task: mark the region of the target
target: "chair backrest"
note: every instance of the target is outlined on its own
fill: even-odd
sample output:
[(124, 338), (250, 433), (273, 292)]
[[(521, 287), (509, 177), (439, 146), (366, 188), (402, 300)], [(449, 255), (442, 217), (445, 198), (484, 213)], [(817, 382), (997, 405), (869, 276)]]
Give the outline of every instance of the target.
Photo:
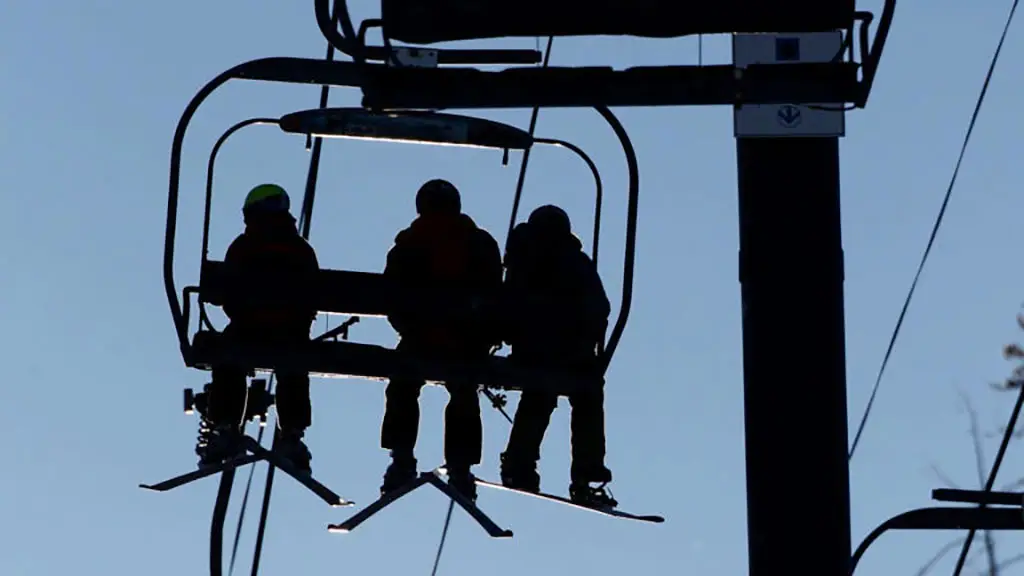
[[(392, 291), (381, 273), (321, 269), (316, 280), (316, 305), (318, 310), (325, 313), (332, 313), (356, 316), (385, 316), (390, 304)], [(225, 284), (224, 265), (223, 261), (207, 260), (202, 263), (200, 278), (199, 295), (200, 301), (219, 306), (223, 304)]]

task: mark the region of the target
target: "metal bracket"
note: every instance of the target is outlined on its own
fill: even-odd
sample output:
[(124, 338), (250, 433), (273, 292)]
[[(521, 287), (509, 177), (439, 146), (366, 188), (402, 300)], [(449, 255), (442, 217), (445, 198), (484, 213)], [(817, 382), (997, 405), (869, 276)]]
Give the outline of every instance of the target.
[(394, 47), (392, 53), (392, 57), (386, 61), (387, 66), (397, 66), (402, 67), (425, 68), (437, 68), (439, 63), (438, 49), (399, 47)]
[[(266, 426), (269, 407), (275, 404), (275, 396), (267, 391), (266, 379), (252, 379), (248, 389), (244, 421), (257, 423), (261, 428)], [(208, 383), (203, 392), (196, 393), (193, 389), (187, 387), (184, 391), (184, 413), (191, 415), (197, 412), (203, 416), (206, 411), (208, 392)]]

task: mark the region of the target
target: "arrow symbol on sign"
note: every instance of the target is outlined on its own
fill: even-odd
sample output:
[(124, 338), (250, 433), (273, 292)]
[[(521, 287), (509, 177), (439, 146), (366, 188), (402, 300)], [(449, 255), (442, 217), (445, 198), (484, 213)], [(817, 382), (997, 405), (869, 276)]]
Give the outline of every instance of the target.
[(796, 127), (802, 120), (802, 115), (801, 111), (797, 106), (789, 105), (784, 105), (779, 108), (777, 115), (780, 122), (783, 126), (790, 127)]

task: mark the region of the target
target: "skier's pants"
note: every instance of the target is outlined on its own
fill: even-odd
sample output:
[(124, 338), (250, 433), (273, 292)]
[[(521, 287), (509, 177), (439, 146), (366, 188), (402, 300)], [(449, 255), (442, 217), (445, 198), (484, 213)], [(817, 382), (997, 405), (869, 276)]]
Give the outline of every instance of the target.
[[(450, 395), (445, 412), (444, 455), (449, 468), (466, 468), (480, 463), (482, 456), (483, 431), (477, 387), (471, 366), (485, 359), (486, 353), (470, 353), (434, 356), (433, 360), (448, 359), (450, 365), (467, 367), (465, 374), (444, 384)], [(411, 370), (400, 370), (388, 383), (385, 393), (385, 409), (381, 432), (381, 446), (399, 455), (412, 457), (417, 440), (419, 423), (419, 398), (421, 389), (425, 384), (423, 379), (413, 374)], [(414, 358), (425, 356), (429, 350), (403, 340), (398, 347), (398, 353)]]
[[(605, 451), (604, 398), (603, 379), (595, 378), (577, 392), (568, 396), (571, 408), (571, 432), (572, 458), (571, 477), (573, 482), (606, 482), (611, 480), (611, 474), (604, 465)], [(522, 392), (506, 450), (506, 457), (513, 462), (534, 463), (540, 459), (540, 448), (552, 414), (557, 405), (558, 396), (533, 389)]]
[[(213, 366), (211, 384), (208, 389), (207, 416), (214, 424), (234, 423), (241, 426), (245, 417), (247, 396), (246, 378), (251, 368), (231, 365)], [(277, 381), (275, 399), (279, 428), (303, 430), (311, 425), (310, 383), (308, 373), (300, 372), (279, 371), (276, 375)], [(224, 337), (230, 342), (282, 349), (300, 346), (309, 341), (309, 327), (297, 322), (295, 326), (284, 328), (245, 324), (231, 323), (224, 329)]]

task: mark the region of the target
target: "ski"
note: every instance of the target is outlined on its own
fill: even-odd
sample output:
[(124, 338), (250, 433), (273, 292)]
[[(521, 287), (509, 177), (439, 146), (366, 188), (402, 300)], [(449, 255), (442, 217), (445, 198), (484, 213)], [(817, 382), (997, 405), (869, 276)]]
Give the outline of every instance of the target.
[(413, 480), (381, 497), (371, 504), (342, 523), (328, 525), (328, 531), (334, 533), (346, 533), (350, 532), (365, 521), (395, 501), (418, 488), (428, 482), (427, 478), (422, 474)]
[(139, 488), (160, 492), (165, 492), (221, 472), (232, 471), (237, 468), (262, 460), (262, 456), (250, 455), (243, 455), (216, 465), (200, 468), (194, 471), (160, 482), (153, 484), (139, 484)]
[(162, 493), (221, 472), (233, 474), (238, 467), (262, 461), (266, 461), (271, 465), (281, 470), (303, 485), (330, 506), (335, 507), (353, 506), (354, 502), (346, 500), (316, 480), (310, 475), (295, 469), (288, 460), (274, 452), (263, 447), (250, 436), (242, 436), (243, 447), (251, 454), (244, 454), (222, 463), (200, 469), (154, 484), (139, 484), (141, 488)]
[(296, 470), (289, 461), (274, 452), (263, 447), (249, 436), (244, 436), (243, 441), (247, 449), (259, 458), (267, 460), (269, 463), (287, 474), (319, 497), (331, 507), (342, 507), (353, 506), (354, 502), (344, 499), (316, 480), (309, 474)]
[(527, 491), (510, 488), (498, 483), (488, 481), (477, 478), (476, 481), (477, 485), (531, 496), (537, 498), (561, 503), (576, 508), (590, 511), (609, 516), (637, 521), (653, 523), (660, 523), (664, 522), (664, 517), (656, 515), (636, 515), (613, 508), (587, 506), (573, 501), (571, 499), (541, 492), (536, 493)]
[(442, 479), (437, 471), (422, 472), (418, 477), (382, 497), (348, 519), (341, 523), (328, 525), (328, 531), (334, 533), (348, 533), (392, 503), (409, 493), (426, 484), (432, 485), (455, 502), (469, 514), (492, 538), (511, 538), (514, 534), (509, 530), (501, 528), (470, 500), (454, 489)]
[(428, 482), (435, 486), (439, 490), (447, 495), (461, 507), (493, 538), (509, 538), (513, 537), (513, 532), (509, 530), (501, 528), (495, 523), (472, 501), (467, 498), (461, 493), (453, 488), (446, 482), (442, 480), (438, 471), (433, 471), (425, 474)]

